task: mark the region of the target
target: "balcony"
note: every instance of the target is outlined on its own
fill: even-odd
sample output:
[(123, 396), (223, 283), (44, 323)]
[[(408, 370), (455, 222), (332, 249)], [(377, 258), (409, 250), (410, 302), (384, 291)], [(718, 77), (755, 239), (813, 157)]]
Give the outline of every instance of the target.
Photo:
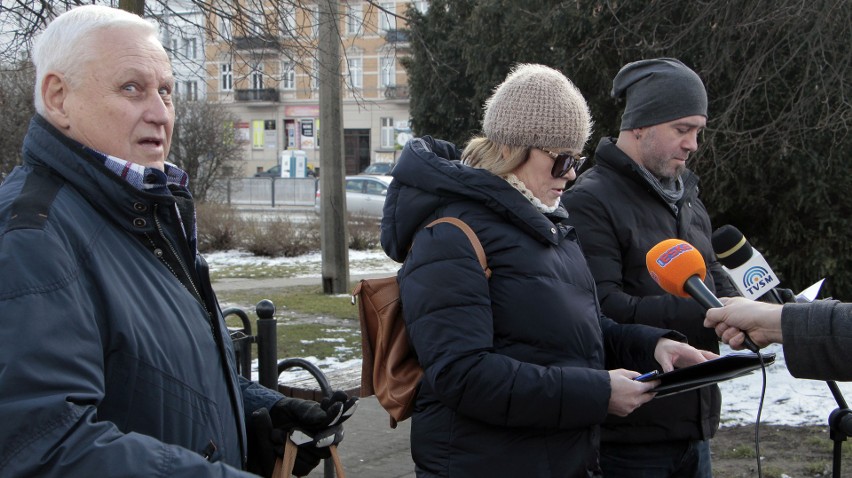
[(393, 29), (385, 31), (385, 42), (392, 44), (408, 44), (410, 35), (408, 30), (398, 29)]
[(233, 40), (234, 48), (239, 51), (273, 50), (276, 51), (280, 50), (280, 39), (264, 35), (255, 35), (253, 36), (235, 37)]
[(405, 100), (409, 99), (409, 89), (407, 85), (397, 85), (393, 86), (386, 86), (384, 91), (384, 95), (385, 99), (396, 100)]
[(235, 89), (235, 100), (241, 102), (271, 102), (275, 103), (279, 102), (279, 91), (274, 88), (265, 88), (261, 89)]

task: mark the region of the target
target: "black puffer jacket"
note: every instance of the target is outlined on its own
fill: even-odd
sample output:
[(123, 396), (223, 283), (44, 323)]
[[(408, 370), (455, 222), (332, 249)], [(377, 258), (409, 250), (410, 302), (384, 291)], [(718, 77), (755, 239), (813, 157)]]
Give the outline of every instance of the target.
[[(471, 168), (449, 160), (460, 156), (453, 145), (426, 137), (409, 141), (393, 171), (382, 223), (382, 245), (391, 258), (405, 262), (398, 275), (405, 318), (412, 343), (425, 370), (412, 423), (412, 452), (419, 476), (485, 477), (500, 476), (563, 477), (587, 476), (587, 470), (596, 467), (597, 426), (606, 417), (611, 388), (606, 368), (622, 364), (639, 371), (655, 368), (653, 349), (658, 339), (670, 331), (638, 326), (621, 326), (601, 316), (593, 281), (571, 227), (562, 224), (565, 214), (561, 208), (548, 218), (504, 180), (484, 170)], [(487, 281), (466, 236), (454, 226), (442, 223), (426, 231), (422, 226), (441, 216), (461, 217), (478, 235), (494, 275)]]
[[(698, 197), (698, 177), (688, 170), (682, 175), (685, 190), (676, 214), (642, 176), (636, 164), (617, 147), (613, 138), (603, 138), (596, 149), (596, 166), (583, 174), (563, 197), (563, 202), (569, 213), (568, 222), (576, 228), (591, 270), (595, 278), (602, 308), (606, 315), (624, 324), (644, 324), (674, 329), (686, 335), (691, 345), (718, 353), (718, 340), (714, 331), (703, 326), (704, 309), (692, 299), (673, 296), (664, 292), (648, 273), (645, 258), (647, 251), (664, 239), (678, 238), (687, 241), (700, 251), (709, 267), (705, 282), (711, 291), (719, 291), (723, 296), (738, 295), (715, 258), (710, 240), (712, 229), (707, 211)], [(719, 424), (721, 397), (717, 386), (654, 400), (625, 418), (609, 416), (603, 427), (602, 441), (619, 442), (645, 442), (687, 439), (706, 439), (714, 436)]]

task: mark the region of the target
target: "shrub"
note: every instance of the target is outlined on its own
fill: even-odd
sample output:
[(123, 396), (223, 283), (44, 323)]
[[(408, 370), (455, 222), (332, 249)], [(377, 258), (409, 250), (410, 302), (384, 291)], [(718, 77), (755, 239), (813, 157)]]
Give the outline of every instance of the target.
[[(293, 216), (273, 213), (264, 217), (244, 218), (237, 209), (225, 204), (209, 203), (199, 203), (197, 207), (198, 233), (198, 248), (203, 253), (234, 249), (242, 249), (259, 256), (276, 257), (280, 256), (292, 257), (321, 250), (321, 225), (318, 217), (310, 213), (295, 221)], [(376, 219), (355, 218), (349, 217), (347, 223), (349, 238), (348, 248), (359, 250), (366, 250), (378, 247), (380, 242), (380, 221)]]
[(373, 219), (352, 219), (350, 218), (348, 222), (349, 242), (349, 248), (357, 250), (365, 250), (375, 248), (380, 245), (380, 221)]
[(244, 237), (244, 248), (254, 255), (276, 257), (280, 256), (292, 257), (320, 250), (320, 232), (318, 219), (309, 219), (305, 222), (295, 222), (284, 216), (277, 216), (272, 218), (247, 220)]
[(240, 237), (245, 226), (245, 221), (237, 210), (225, 204), (213, 203), (198, 203), (196, 207), (198, 238), (198, 249), (202, 252), (208, 252), (240, 248)]

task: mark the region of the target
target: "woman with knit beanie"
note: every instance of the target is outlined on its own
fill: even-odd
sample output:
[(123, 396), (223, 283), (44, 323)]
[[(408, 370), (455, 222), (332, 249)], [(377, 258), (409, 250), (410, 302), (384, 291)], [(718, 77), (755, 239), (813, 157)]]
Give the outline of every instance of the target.
[[(559, 201), (567, 181), (573, 180), (592, 126), (587, 105), (577, 88), (561, 73), (543, 65), (519, 64), (486, 102), (482, 137), (473, 138), (462, 153), (449, 143), (426, 136), (409, 141), (394, 169), (382, 220), (382, 245), (389, 257), (404, 263), (398, 275), (404, 317), (411, 342), (425, 371), (412, 417), (411, 446), (417, 477), (596, 477), (598, 426), (609, 413), (624, 416), (654, 397), (655, 382), (636, 382), (637, 371), (664, 370), (695, 364), (711, 357), (681, 342), (682, 336), (672, 331), (637, 325), (620, 325), (602, 316), (593, 281), (572, 228), (564, 224), (567, 214)], [(449, 223), (424, 228), (431, 220), (448, 216), (460, 218), (473, 229), (483, 246), (492, 275), (487, 279), (465, 234)]]

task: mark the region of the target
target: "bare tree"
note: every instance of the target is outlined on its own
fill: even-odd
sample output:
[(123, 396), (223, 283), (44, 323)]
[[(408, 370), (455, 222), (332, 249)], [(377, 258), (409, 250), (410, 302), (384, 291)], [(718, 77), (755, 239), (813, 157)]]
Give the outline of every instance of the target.
[(0, 117), (0, 129), (3, 133), (0, 137), (0, 182), (17, 165), (21, 163), (21, 153), (24, 136), (30, 120), (34, 113), (33, 96), (34, 72), (31, 63), (20, 63), (18, 69), (4, 71), (0, 71), (0, 109), (3, 113)]
[(182, 101), (178, 100), (176, 104), (176, 119), (169, 160), (188, 173), (191, 179), (189, 186), (194, 198), (199, 202), (222, 200), (215, 195), (222, 189), (213, 187), (216, 183), (239, 175), (238, 163), (242, 158), (242, 145), (237, 138), (234, 127), (238, 120), (224, 105), (202, 101)]

